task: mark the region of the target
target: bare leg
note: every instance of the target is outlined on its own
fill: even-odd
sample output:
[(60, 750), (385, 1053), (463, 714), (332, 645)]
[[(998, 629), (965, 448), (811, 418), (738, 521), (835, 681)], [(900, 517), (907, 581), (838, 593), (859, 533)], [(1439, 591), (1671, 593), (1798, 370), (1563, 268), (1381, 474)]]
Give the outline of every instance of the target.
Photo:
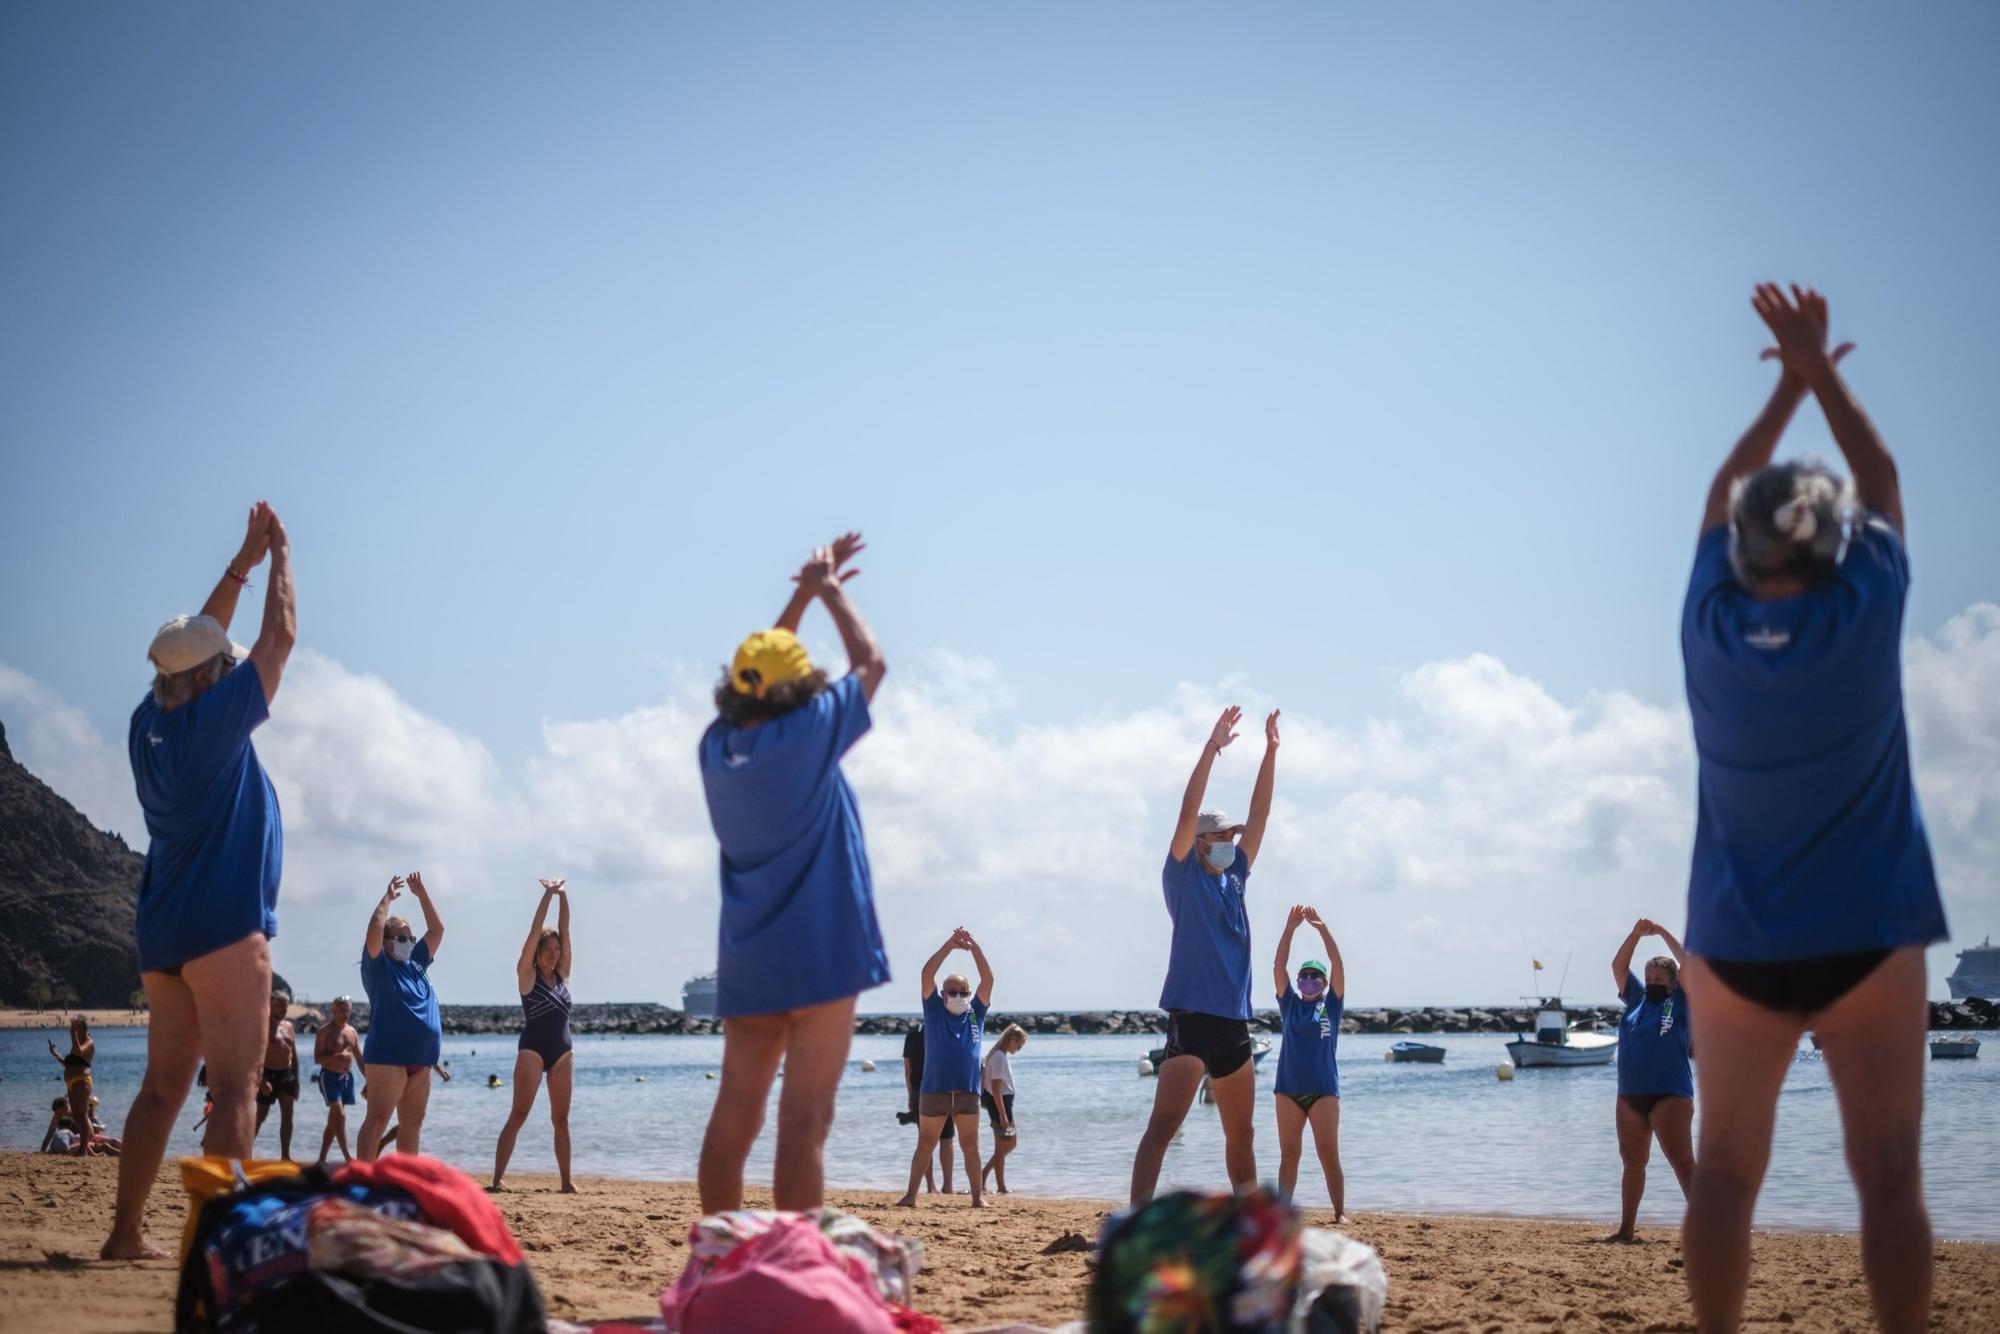
[(1767, 1166), (1778, 1094), (1806, 1023), (1801, 1016), (1767, 1010), (1735, 994), (1713, 974), (1699, 956), (1688, 957), (1682, 978), (1689, 995), (1694, 1046), (1701, 1055), (1695, 1069), (1704, 1114), (1682, 1240), (1686, 1276), (1697, 1327), (1712, 1334), (1728, 1334), (1739, 1327), (1751, 1262), (1750, 1225), (1755, 1201)]
[(1653, 1107), (1649, 1120), (1650, 1127), (1682, 1190), (1685, 1199), (1691, 1190), (1695, 1161), (1691, 1128), (1694, 1106), (1692, 1099), (1675, 1096), (1663, 1099)]
[(504, 1175), (515, 1147), (518, 1135), (531, 1111), (543, 1077), (541, 1057), (529, 1049), (519, 1049), (517, 1053), (513, 1076), (513, 1095), (510, 1110), (496, 1143), (495, 1160), (491, 1189), (497, 1191), (504, 1189)]
[(767, 1100), (791, 1025), (790, 1014), (733, 1017), (726, 1022), (724, 1055), (720, 1085), (703, 1140), (698, 1170), (701, 1210), (705, 1215), (742, 1208), (744, 1163), (763, 1125)]
[(295, 1099), (289, 1095), (281, 1095), (278, 1101), (280, 1120), (279, 1132), (281, 1149), (281, 1158), (286, 1161), (291, 1160)]
[(937, 1149), (939, 1169), (942, 1177), (941, 1193), (949, 1195), (955, 1193), (953, 1181), (953, 1158), (951, 1141), (940, 1138)]
[(1165, 1060), (1158, 1072), (1153, 1110), (1135, 1155), (1131, 1186), (1131, 1204), (1148, 1202), (1153, 1196), (1166, 1152), (1185, 1117), (1204, 1074), (1204, 1068), (1198, 1056), (1182, 1055)]
[(386, 1133), (394, 1119), (396, 1108), (403, 1094), (408, 1077), (400, 1065), (371, 1063), (364, 1065), (366, 1112), (356, 1142), (357, 1157), (364, 1162), (375, 1161), (388, 1143)]
[(147, 1032), (147, 1062), (140, 1089), (128, 1113), (123, 1132), (126, 1151), (120, 1158), (116, 1207), (111, 1235), (101, 1250), (102, 1259), (164, 1258), (166, 1253), (145, 1243), (142, 1224), (144, 1207), (159, 1169), (173, 1122), (186, 1097), (200, 1059), (201, 1039), (191, 992), (179, 977), (150, 971), (141, 976), (151, 1016)]
[(572, 1098), (574, 1061), (572, 1052), (565, 1052), (548, 1073), (549, 1100), (554, 1146), (562, 1193), (575, 1193), (576, 1189), (571, 1176), (571, 1147), (569, 1115)]
[(838, 1087), (844, 1072), (852, 1037), (855, 997), (848, 997), (793, 1013), (787, 1042), (784, 1084), (780, 1093), (773, 1193), (775, 1207), (781, 1210), (817, 1209), (824, 1201), (824, 1144), (833, 1122)]
[(1307, 1116), (1335, 1214), (1335, 1222), (1341, 1222), (1345, 1216), (1344, 1174), (1339, 1154), (1340, 1098), (1335, 1094), (1318, 1098)]
[(1932, 1234), (1921, 1183), (1920, 1145), (1927, 1010), (1924, 997), (1926, 974), (1921, 946), (1897, 950), (1855, 988), (1813, 1019), (1822, 1052), (1839, 1099), (1849, 1168), (1860, 1196), (1863, 1263), (1879, 1328), (1893, 1333), (1926, 1329), (1932, 1285)]
[(932, 1155), (939, 1143), (942, 1128), (946, 1120), (944, 1116), (919, 1116), (919, 1139), (911, 1161), (910, 1180), (905, 1195), (895, 1202), (898, 1207), (914, 1207), (918, 1180), (927, 1174)]
[(268, 940), (259, 932), (184, 964), (178, 979), (156, 972), (141, 976), (155, 1017), (148, 1029), (148, 1072), (127, 1119), (112, 1233), (102, 1251), (103, 1258), (133, 1258), (152, 1253), (143, 1238), (143, 1210), (160, 1165), (173, 1122), (185, 1100), (195, 1066), (206, 1057), (213, 1107), (204, 1144), (207, 1153), (234, 1158), (250, 1158), (254, 1144), (254, 1101), (268, 1029), (270, 970)]
[(1287, 1202), (1291, 1201), (1295, 1192), (1296, 1178), (1302, 1154), (1303, 1134), (1307, 1117), (1290, 1096), (1283, 1094), (1274, 1094), (1280, 1155), (1279, 1184), (1281, 1197)]
[(1619, 1227), (1607, 1240), (1632, 1241), (1636, 1239), (1636, 1215), (1643, 1197), (1647, 1168), (1653, 1136), (1650, 1121), (1621, 1096), (1614, 1099), (1614, 1120), (1622, 1169), (1621, 1184), (1621, 1217)]
[(432, 1084), (432, 1070), (427, 1066), (416, 1073), (408, 1075), (402, 1094), (396, 1103), (399, 1137), (397, 1141), (398, 1152), (411, 1155), (420, 1154), (421, 1134)]
[(957, 1113), (953, 1118), (956, 1128), (956, 1135), (963, 1158), (973, 1208), (984, 1207), (979, 1141), (980, 1112), (975, 1111), (970, 1113)]
[(1224, 1133), (1227, 1171), (1233, 1188), (1240, 1191), (1254, 1187), (1257, 1183), (1254, 1148), (1254, 1124), (1255, 1086), (1254, 1061), (1247, 1059), (1240, 1068), (1223, 1079), (1210, 1078), (1210, 1087), (1221, 1121)]
[(1018, 1146), (1018, 1126), (1014, 1137), (999, 1136), (996, 1132), (994, 1153), (982, 1172), (982, 1181), (986, 1173), (993, 1174), (995, 1192), (1002, 1194), (1009, 1193), (1005, 1178), (1005, 1160)]
[(352, 1161), (347, 1140), (343, 1105), (337, 1102), (328, 1105), (326, 1122), (318, 1162), (324, 1163), (331, 1148), (337, 1144), (341, 1151), (344, 1161)]

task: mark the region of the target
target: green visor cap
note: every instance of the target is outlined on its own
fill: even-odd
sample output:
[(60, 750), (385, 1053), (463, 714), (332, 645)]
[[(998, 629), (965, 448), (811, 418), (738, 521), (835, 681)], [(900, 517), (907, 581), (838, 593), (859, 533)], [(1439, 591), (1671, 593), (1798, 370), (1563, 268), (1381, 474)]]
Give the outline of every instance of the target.
[(1312, 971), (1319, 973), (1322, 978), (1330, 977), (1328, 966), (1324, 962), (1317, 960), (1308, 960), (1299, 966), (1299, 972)]

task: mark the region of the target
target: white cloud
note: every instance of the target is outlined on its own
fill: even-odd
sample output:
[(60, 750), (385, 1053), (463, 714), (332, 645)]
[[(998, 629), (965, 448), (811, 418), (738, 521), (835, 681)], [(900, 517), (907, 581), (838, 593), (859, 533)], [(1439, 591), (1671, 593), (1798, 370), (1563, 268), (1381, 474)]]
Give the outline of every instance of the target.
[[(1691, 825), (1692, 760), (1685, 711), (1609, 690), (1565, 701), (1486, 654), (1423, 664), (1404, 679), (1389, 714), (1342, 727), (1301, 707), (1286, 710), (1276, 815), (1252, 886), (1260, 957), (1291, 901), (1316, 901), (1342, 936), (1355, 1004), (1498, 999), (1518, 990), (1530, 951), (1552, 961), (1574, 949), (1584, 992), (1634, 915), (1678, 919)], [(302, 650), (258, 744), (285, 807), (287, 855), (279, 967), (314, 995), (353, 984), (350, 950), (383, 879), (418, 865), (435, 884), (453, 936), (439, 964), (447, 999), (504, 999), (540, 873), (571, 875), (579, 914), (579, 990), (585, 999), (673, 999), (680, 981), (713, 960), (715, 852), (692, 756), (712, 709), (692, 674), (660, 700), (611, 718), (543, 722), (540, 748), (515, 772), (503, 768), (483, 743), (413, 709), (387, 682)], [(1186, 773), (1225, 697), (1246, 706), (1242, 738), (1218, 762), (1208, 803), (1244, 811), (1260, 753), (1263, 702), (1238, 683), (1191, 686), (1125, 715), (1011, 724), (1004, 678), (982, 660), (938, 654), (898, 672), (877, 702), (877, 728), (848, 759), (869, 833), (884, 927), (901, 981), (864, 1004), (907, 1009), (915, 967), (951, 927), (965, 923), (986, 938), (1005, 1005), (1146, 1005), (1156, 997), (1168, 933), (1157, 876)], [(2000, 893), (2000, 607), (1980, 603), (1906, 651), (1909, 710), (1922, 795), (1957, 926), (1976, 934)], [(0, 665), (0, 708), (19, 756), (97, 819), (133, 836), (139, 829), (121, 749), (45, 686)]]

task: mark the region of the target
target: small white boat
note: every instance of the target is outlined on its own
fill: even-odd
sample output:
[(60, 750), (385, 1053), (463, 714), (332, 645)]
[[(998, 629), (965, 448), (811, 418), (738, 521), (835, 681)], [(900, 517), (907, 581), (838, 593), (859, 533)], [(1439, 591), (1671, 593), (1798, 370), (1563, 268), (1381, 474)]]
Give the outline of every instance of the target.
[(1590, 1031), (1568, 1021), (1560, 997), (1540, 998), (1533, 1034), (1522, 1036), (1506, 1044), (1509, 1055), (1516, 1067), (1556, 1067), (1601, 1065), (1610, 1063), (1615, 1057), (1619, 1039), (1616, 1034)]
[(1971, 1059), (1977, 1057), (1980, 1045), (1979, 1040), (1969, 1036), (1955, 1036), (1930, 1039), (1930, 1055), (1932, 1060), (1957, 1059)]

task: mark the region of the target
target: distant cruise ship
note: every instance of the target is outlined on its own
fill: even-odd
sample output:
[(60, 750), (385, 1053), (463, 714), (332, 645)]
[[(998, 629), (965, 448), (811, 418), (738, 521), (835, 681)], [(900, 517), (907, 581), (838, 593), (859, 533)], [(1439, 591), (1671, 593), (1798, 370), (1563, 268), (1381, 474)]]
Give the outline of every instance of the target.
[[(690, 1015), (700, 1017), (714, 1017), (716, 1012), (717, 986), (715, 973), (711, 972), (692, 979), (685, 984), (683, 990), (683, 1010)], [(2000, 955), (2000, 951), (1995, 951), (1996, 955)]]
[(1993, 946), (1989, 935), (1982, 944), (1959, 952), (1957, 970), (1947, 979), (1952, 999), (1982, 998), (2000, 1000), (2000, 947)]

